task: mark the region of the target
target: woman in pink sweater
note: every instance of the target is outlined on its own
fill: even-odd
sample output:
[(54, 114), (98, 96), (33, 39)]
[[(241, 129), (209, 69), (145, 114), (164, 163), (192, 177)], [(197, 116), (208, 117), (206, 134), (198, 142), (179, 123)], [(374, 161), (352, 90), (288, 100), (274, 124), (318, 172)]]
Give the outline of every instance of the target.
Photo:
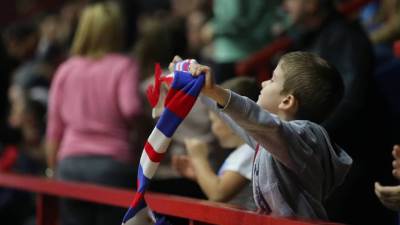
[[(136, 127), (137, 119), (141, 112), (141, 104), (138, 92), (138, 72), (137, 63), (130, 58), (117, 53), (122, 46), (122, 21), (120, 9), (115, 3), (106, 2), (93, 4), (84, 10), (78, 26), (71, 50), (71, 57), (59, 67), (52, 82), (50, 93), (46, 142), (48, 167), (56, 170), (57, 179), (126, 187), (134, 185), (137, 165), (133, 163), (137, 157), (130, 148), (129, 137), (130, 131)], [(119, 224), (125, 210), (69, 200), (64, 200), (61, 205), (61, 225), (108, 224)]]

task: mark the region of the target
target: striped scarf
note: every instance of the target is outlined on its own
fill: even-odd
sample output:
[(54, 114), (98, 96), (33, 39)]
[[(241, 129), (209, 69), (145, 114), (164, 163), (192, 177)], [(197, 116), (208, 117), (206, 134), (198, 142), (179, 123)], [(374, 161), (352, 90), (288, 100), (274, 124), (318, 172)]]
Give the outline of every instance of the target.
[[(142, 153), (138, 170), (137, 181), (137, 191), (131, 204), (123, 219), (122, 225), (131, 225), (135, 224), (135, 216), (143, 213), (147, 213), (147, 205), (144, 198), (144, 194), (164, 155), (170, 143), (172, 135), (183, 120), (190, 111), (196, 100), (204, 84), (204, 76), (194, 77), (188, 72), (190, 64), (196, 62), (193, 60), (185, 60), (176, 64), (173, 75), (161, 77), (161, 69), (156, 65), (155, 83), (154, 86), (150, 86), (147, 93), (150, 103), (153, 108), (160, 103), (160, 88), (162, 82), (170, 84), (170, 88), (165, 99), (164, 109), (156, 125), (145, 144), (144, 149)], [(155, 213), (156, 223), (160, 225), (168, 224), (163, 217), (159, 217)]]

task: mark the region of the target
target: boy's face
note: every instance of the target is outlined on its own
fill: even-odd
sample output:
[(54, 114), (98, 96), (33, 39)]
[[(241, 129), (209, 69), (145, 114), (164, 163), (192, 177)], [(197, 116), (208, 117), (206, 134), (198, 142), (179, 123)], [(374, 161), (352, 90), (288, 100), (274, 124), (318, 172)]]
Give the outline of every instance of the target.
[(279, 63), (275, 70), (274, 70), (272, 78), (263, 82), (262, 83), (262, 89), (258, 98), (257, 103), (260, 106), (264, 109), (272, 113), (277, 114), (279, 110), (279, 104), (281, 103), (285, 96), (281, 94), (283, 87), (285, 79), (283, 75), (283, 71), (281, 69), (281, 63)]

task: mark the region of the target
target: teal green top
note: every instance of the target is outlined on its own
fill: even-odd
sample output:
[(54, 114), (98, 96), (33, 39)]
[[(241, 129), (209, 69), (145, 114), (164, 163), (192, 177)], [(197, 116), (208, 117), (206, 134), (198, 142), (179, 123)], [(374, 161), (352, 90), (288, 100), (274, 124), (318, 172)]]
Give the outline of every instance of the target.
[(213, 27), (215, 36), (214, 43), (214, 60), (219, 63), (235, 62), (246, 57), (272, 41), (272, 27), (274, 23), (284, 20), (282, 15), (280, 15), (277, 9), (280, 3), (278, 0), (214, 0), (213, 7), (214, 13), (214, 17), (211, 23)]

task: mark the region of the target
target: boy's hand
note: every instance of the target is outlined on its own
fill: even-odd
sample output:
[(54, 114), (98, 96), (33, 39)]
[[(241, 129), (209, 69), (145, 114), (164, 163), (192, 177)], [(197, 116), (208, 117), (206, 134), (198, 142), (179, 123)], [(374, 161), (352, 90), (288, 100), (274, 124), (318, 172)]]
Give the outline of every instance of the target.
[(192, 64), (190, 68), (190, 72), (191, 72), (193, 76), (199, 76), (199, 75), (204, 73), (206, 77), (204, 86), (202, 90), (202, 93), (208, 97), (216, 101), (219, 105), (224, 107), (227, 103), (229, 99), (229, 92), (221, 87), (215, 84), (214, 77), (210, 67), (204, 65), (198, 64)]
[[(224, 107), (227, 103), (230, 95), (228, 91), (222, 88), (215, 84), (214, 80), (214, 76), (212, 72), (210, 67), (196, 63), (192, 63), (191, 65), (190, 63), (190, 73), (194, 76), (198, 76), (203, 73), (205, 74), (205, 82), (204, 86), (202, 90), (202, 93), (208, 97), (216, 101), (219, 105)], [(182, 61), (182, 58), (178, 56), (175, 56), (171, 63), (169, 65), (169, 69), (171, 73), (174, 72), (175, 64), (178, 62)]]
[(191, 138), (193, 139), (185, 139), (185, 145), (189, 156), (194, 160), (198, 159), (207, 160), (208, 155), (209, 151), (207, 144), (203, 141), (199, 140), (201, 139)]
[(400, 179), (400, 147), (399, 145), (395, 145), (393, 148), (392, 154), (394, 158), (394, 161), (392, 162), (393, 170), (392, 172), (394, 177), (397, 177), (395, 178)]
[(169, 65), (169, 66), (168, 68), (171, 73), (172, 73), (174, 72), (175, 64), (183, 60), (182, 59), (180, 56), (176, 55), (173, 59)]
[[(212, 73), (211, 74), (211, 69), (207, 66), (196, 63), (192, 63), (191, 65), (190, 63), (190, 70), (189, 72), (194, 76), (198, 76), (202, 73), (204, 73), (206, 77), (205, 84), (203, 88), (203, 92), (213, 88), (214, 86), (214, 79)], [(175, 64), (183, 60), (180, 56), (176, 55), (173, 59), (169, 65), (169, 70), (171, 73), (174, 72)]]
[(202, 92), (205, 94), (213, 92), (215, 86), (213, 74), (210, 67), (204, 65), (198, 64), (191, 64), (190, 69), (190, 73), (194, 76), (198, 76), (201, 74), (205, 74), (205, 83)]

